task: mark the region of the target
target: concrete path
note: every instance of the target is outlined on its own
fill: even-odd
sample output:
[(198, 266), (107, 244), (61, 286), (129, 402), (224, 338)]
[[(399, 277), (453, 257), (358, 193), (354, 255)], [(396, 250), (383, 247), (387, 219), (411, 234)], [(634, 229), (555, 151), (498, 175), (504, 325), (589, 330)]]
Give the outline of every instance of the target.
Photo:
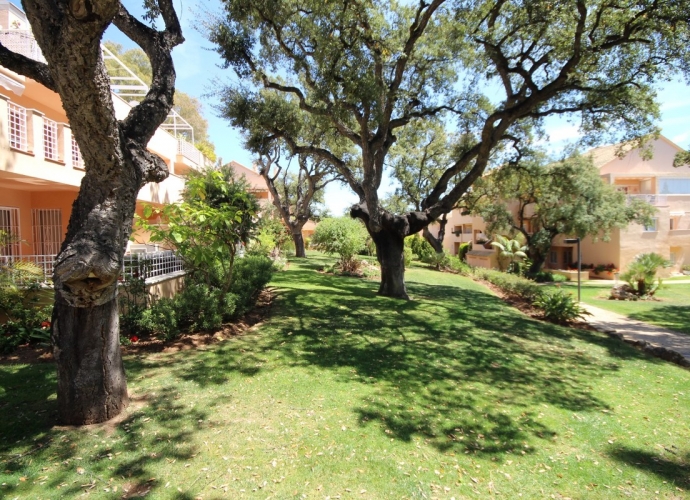
[(586, 317), (586, 321), (596, 329), (603, 332), (617, 335), (628, 343), (639, 345), (645, 350), (656, 356), (675, 362), (683, 366), (690, 367), (690, 335), (679, 333), (643, 322), (630, 319), (622, 315), (582, 303), (583, 308), (593, 314)]

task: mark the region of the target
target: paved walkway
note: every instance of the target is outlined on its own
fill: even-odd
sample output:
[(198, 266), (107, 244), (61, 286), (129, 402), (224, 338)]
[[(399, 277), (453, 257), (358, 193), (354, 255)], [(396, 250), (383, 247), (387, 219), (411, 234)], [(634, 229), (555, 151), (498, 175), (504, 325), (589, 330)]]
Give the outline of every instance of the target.
[(615, 334), (621, 337), (624, 341), (642, 346), (645, 350), (655, 355), (675, 362), (684, 366), (690, 367), (690, 335), (679, 333), (650, 324), (630, 319), (622, 315), (586, 304), (581, 305), (593, 315), (587, 317), (587, 321), (599, 331)]

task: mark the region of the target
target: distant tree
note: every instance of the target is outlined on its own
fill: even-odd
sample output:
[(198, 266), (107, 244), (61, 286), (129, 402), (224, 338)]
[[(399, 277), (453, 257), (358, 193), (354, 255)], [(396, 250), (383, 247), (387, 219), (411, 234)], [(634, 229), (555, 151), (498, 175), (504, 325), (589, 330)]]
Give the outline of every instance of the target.
[[(55, 292), (52, 332), (58, 375), (57, 403), (60, 421), (65, 424), (81, 425), (105, 421), (119, 414), (128, 404), (127, 384), (119, 346), (118, 281), (135, 210), (137, 193), (148, 182), (160, 182), (168, 176), (167, 163), (147, 150), (147, 145), (161, 123), (166, 119), (173, 102), (175, 75), (171, 51), (184, 40), (172, 0), (146, 0), (147, 21), (160, 18), (165, 26), (161, 31), (133, 17), (119, 0), (22, 0), (33, 33), (47, 62), (38, 62), (0, 45), (0, 65), (32, 79), (58, 94), (84, 159), (85, 173), (71, 212), (67, 233), (55, 263), (53, 280)], [(145, 97), (122, 121), (115, 118), (110, 86), (100, 47), (104, 31), (113, 24), (142, 48), (152, 65), (152, 83)]]
[(347, 217), (323, 219), (315, 230), (312, 240), (312, 245), (321, 250), (331, 254), (335, 254), (340, 257), (339, 263), (343, 271), (348, 272), (353, 272), (357, 270), (359, 266), (356, 256), (360, 251), (364, 249), (367, 238), (367, 231), (361, 222)]
[[(177, 89), (174, 95), (174, 103), (173, 108), (181, 117), (185, 119), (194, 130), (194, 142), (196, 147), (212, 161), (216, 161), (215, 146), (208, 138), (208, 123), (203, 114), (203, 106), (199, 100)], [(103, 44), (145, 83), (150, 86), (152, 79), (152, 70), (151, 65), (143, 50), (136, 48), (125, 50), (122, 45), (111, 41), (107, 41)], [(106, 60), (106, 65), (109, 69), (114, 68), (116, 63), (111, 60)], [(187, 140), (192, 140), (190, 135)]]
[[(583, 131), (600, 139), (613, 135), (635, 137), (651, 131), (658, 111), (651, 82), (675, 70), (677, 53), (687, 49), (689, 8), (688, 1), (666, 0), (565, 0), (498, 1), (424, 0), (413, 2), (344, 2), (333, 0), (223, 0), (227, 16), (211, 25), (209, 36), (228, 65), (232, 65), (243, 83), (221, 94), (225, 107), (239, 125), (260, 120), (267, 131), (289, 143), (292, 151), (312, 154), (334, 164), (360, 201), (349, 213), (364, 222), (376, 246), (381, 272), (380, 295), (408, 298), (404, 281), (404, 240), (451, 210), (489, 165), (504, 164), (518, 150), (529, 129), (541, 126), (546, 116), (579, 114)], [(379, 192), (391, 148), (405, 126), (438, 118), (463, 133), (466, 143), (447, 166), (421, 203), (421, 210), (395, 214), (381, 208)], [(258, 91), (263, 87), (299, 102), (299, 111), (310, 114), (319, 130), (333, 130), (358, 148), (360, 159), (354, 168), (332, 149), (302, 141), (301, 122), (286, 105), (273, 115), (263, 112), (266, 95)]]
[(331, 182), (337, 179), (332, 165), (324, 160), (304, 154), (298, 154), (286, 159), (291, 154), (281, 145), (281, 140), (277, 142), (264, 153), (260, 155), (258, 160), (259, 172), (265, 180), (273, 198), (272, 202), (285, 225), (289, 230), (295, 246), (295, 257), (306, 257), (305, 247), (302, 230), (307, 221), (314, 217), (315, 204), (323, 202), (324, 187)]
[(649, 222), (655, 211), (654, 207), (639, 199), (628, 200), (624, 194), (602, 180), (598, 170), (588, 157), (576, 156), (553, 163), (547, 163), (543, 155), (537, 155), (530, 160), (526, 159), (513, 166), (496, 169), (477, 182), (465, 199), (473, 214), (485, 219), (489, 234), (495, 234), (501, 231), (521, 232), (528, 247), (527, 251), (532, 263), (530, 273), (536, 273), (541, 269), (550, 251), (553, 239), (560, 234), (573, 235), (583, 238), (589, 235), (607, 240), (613, 228), (623, 228), (632, 222)]

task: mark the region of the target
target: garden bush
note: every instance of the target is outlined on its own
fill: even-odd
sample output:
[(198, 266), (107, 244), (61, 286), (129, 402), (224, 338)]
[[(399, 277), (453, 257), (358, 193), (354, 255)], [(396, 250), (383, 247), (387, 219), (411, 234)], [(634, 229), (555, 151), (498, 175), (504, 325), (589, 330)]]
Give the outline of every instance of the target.
[(560, 324), (566, 324), (579, 319), (583, 319), (585, 315), (590, 315), (590, 313), (583, 309), (577, 301), (573, 297), (571, 293), (567, 293), (562, 290), (558, 290), (548, 293), (543, 293), (534, 301), (534, 305), (542, 310), (544, 318), (552, 322)]
[[(50, 333), (49, 329), (52, 312), (52, 305), (46, 306), (40, 305), (42, 294), (49, 291), (41, 286), (40, 282), (44, 276), (41, 269), (32, 264), (24, 262), (18, 262), (0, 266), (0, 314), (6, 321), (0, 325), (0, 352), (10, 352), (20, 345), (28, 343), (50, 343)], [(16, 282), (24, 283), (18, 286)]]
[(405, 246), (403, 250), (404, 256), (404, 264), (406, 268), (409, 267), (413, 260), (414, 256), (413, 250), (409, 247)]
[(466, 256), (468, 252), (472, 249), (472, 244), (471, 242), (467, 242), (465, 243), (461, 243), (458, 249), (458, 256), (457, 254), (458, 259), (464, 262), (466, 261)]
[(434, 248), (422, 237), (418, 234), (415, 234), (405, 239), (406, 247), (410, 248), (417, 260), (425, 262), (432, 257), (435, 252)]
[(516, 275), (510, 274), (495, 270), (483, 268), (473, 268), (473, 275), (478, 278), (487, 281), (496, 286), (506, 293), (526, 300), (533, 301), (540, 296), (541, 291), (539, 286), (533, 281)]
[(330, 254), (335, 254), (340, 257), (339, 262), (342, 271), (346, 273), (353, 273), (357, 271), (360, 262), (355, 256), (364, 249), (368, 236), (368, 232), (362, 223), (358, 220), (347, 217), (340, 217), (338, 218), (327, 218), (321, 221), (315, 230), (312, 240), (312, 244), (318, 249), (326, 252)]

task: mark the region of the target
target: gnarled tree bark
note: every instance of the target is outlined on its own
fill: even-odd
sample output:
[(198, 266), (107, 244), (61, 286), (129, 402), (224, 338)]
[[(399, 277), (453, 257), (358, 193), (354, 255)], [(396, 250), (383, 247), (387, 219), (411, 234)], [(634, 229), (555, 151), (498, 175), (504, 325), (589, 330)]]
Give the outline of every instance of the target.
[[(80, 425), (105, 421), (119, 414), (128, 404), (126, 379), (120, 351), (117, 297), (117, 285), (127, 241), (131, 232), (137, 194), (146, 182), (159, 182), (167, 177), (168, 171), (163, 160), (147, 151), (146, 145), (168, 113), (173, 101), (175, 75), (171, 54), (172, 48), (184, 40), (171, 0), (157, 0), (157, 6), (165, 24), (163, 32), (150, 28), (131, 16), (118, 0), (24, 0), (23, 4), (34, 34), (48, 63), (44, 64), (12, 53), (4, 48), (0, 52), (0, 63), (39, 82), (59, 94), (85, 162), (85, 173), (78, 196), (74, 202), (66, 236), (56, 261), (54, 274), (55, 298), (52, 327), (54, 351), (58, 372), (58, 397), (59, 417), (62, 423)], [(153, 83), (145, 99), (121, 122), (115, 118), (108, 76), (102, 58), (100, 43), (104, 31), (112, 23), (140, 45), (152, 63)]]

